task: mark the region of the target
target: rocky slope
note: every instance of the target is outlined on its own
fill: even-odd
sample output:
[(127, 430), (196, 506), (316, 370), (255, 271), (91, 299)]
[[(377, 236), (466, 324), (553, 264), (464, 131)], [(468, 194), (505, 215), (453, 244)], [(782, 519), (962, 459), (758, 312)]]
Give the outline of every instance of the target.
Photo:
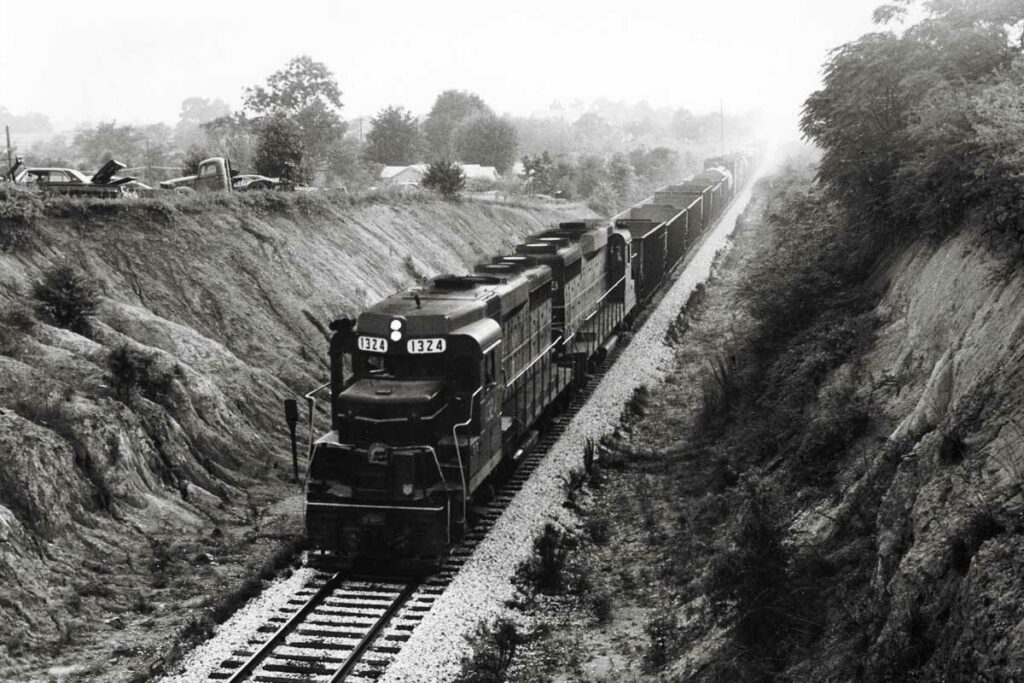
[[(326, 323), (431, 274), (461, 271), (555, 221), (589, 214), (578, 206), (526, 206), (473, 202), (454, 204), (426, 198), (351, 200), (341, 195), (262, 195), (111, 202), (56, 201), (45, 204), (1, 197), (0, 226), (8, 249), (0, 255), (0, 645), (0, 680), (41, 680), (68, 675), (94, 680), (145, 679), (177, 640), (201, 637), (230, 605), (212, 596), (232, 590), (253, 591), (252, 574), (276, 554), (286, 555), (299, 521), (281, 407), (284, 397), (304, 393), (325, 380)], [(100, 303), (84, 334), (50, 324), (35, 311), (34, 285), (59, 264), (97, 284)]]

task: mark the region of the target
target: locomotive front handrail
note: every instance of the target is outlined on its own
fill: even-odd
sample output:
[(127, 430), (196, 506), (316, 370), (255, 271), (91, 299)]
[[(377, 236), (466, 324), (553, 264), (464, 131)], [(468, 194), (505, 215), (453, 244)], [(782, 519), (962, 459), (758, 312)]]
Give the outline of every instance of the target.
[(315, 394), (330, 386), (330, 380), (312, 390), (304, 395), (307, 405), (309, 413), (309, 443), (307, 453), (307, 459), (311, 456), (313, 448), (313, 425), (316, 403)]
[(461, 455), (461, 450), (459, 444), (457, 431), (459, 427), (467, 427), (472, 421), (474, 400), (482, 392), (484, 387), (482, 385), (469, 397), (469, 415), (465, 422), (454, 424), (452, 430), (454, 443), (458, 461), (462, 487), (462, 493), (463, 513), (461, 522), (465, 524), (467, 520), (467, 516), (468, 502), (467, 504), (468, 493), (465, 472)]

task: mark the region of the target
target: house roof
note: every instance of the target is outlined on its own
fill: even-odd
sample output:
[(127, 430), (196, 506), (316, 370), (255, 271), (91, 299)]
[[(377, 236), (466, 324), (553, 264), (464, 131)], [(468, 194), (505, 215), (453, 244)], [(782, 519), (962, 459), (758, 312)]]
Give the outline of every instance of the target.
[(483, 166), (475, 164), (460, 164), (465, 174), (467, 179), (477, 179), (497, 181), (499, 178), (499, 174), (493, 166)]
[[(467, 179), (480, 179), (485, 180), (496, 181), (501, 177), (493, 166), (483, 166), (476, 164), (464, 164), (460, 163)], [(413, 170), (421, 175), (426, 173), (428, 166), (427, 164), (416, 164), (407, 166), (385, 166), (382, 170), (379, 177), (385, 180), (393, 178), (408, 170)]]
[(381, 170), (379, 178), (384, 179), (389, 179), (398, 175), (407, 170), (411, 169), (421, 174), (425, 174), (427, 169), (427, 164), (413, 164), (415, 165), (403, 166), (386, 166)]

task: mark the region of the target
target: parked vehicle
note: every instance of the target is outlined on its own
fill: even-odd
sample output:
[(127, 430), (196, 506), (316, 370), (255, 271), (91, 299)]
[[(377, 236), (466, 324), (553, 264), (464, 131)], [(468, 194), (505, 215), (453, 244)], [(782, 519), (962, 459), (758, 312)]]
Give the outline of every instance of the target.
[(282, 179), (253, 174), (237, 174), (233, 173), (229, 162), (222, 157), (213, 157), (200, 162), (197, 174), (167, 180), (159, 183), (160, 187), (184, 192), (239, 191), (282, 189), (290, 185)]
[(116, 197), (130, 190), (151, 189), (130, 176), (120, 177), (115, 174), (126, 166), (112, 159), (105, 164), (92, 176), (88, 176), (76, 169), (52, 167), (27, 167), (20, 156), (6, 176), (17, 184), (23, 185), (27, 188), (45, 192), (81, 196)]

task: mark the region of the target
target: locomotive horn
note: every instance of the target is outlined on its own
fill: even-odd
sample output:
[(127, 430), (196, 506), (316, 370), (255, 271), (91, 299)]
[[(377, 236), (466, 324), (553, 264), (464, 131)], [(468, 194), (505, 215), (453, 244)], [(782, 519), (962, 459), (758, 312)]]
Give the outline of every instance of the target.
[(287, 398), (285, 401), (285, 413), (290, 435), (293, 460), (293, 465), (294, 481), (299, 482), (297, 451), (297, 424), (299, 418), (297, 400), (294, 398)]

